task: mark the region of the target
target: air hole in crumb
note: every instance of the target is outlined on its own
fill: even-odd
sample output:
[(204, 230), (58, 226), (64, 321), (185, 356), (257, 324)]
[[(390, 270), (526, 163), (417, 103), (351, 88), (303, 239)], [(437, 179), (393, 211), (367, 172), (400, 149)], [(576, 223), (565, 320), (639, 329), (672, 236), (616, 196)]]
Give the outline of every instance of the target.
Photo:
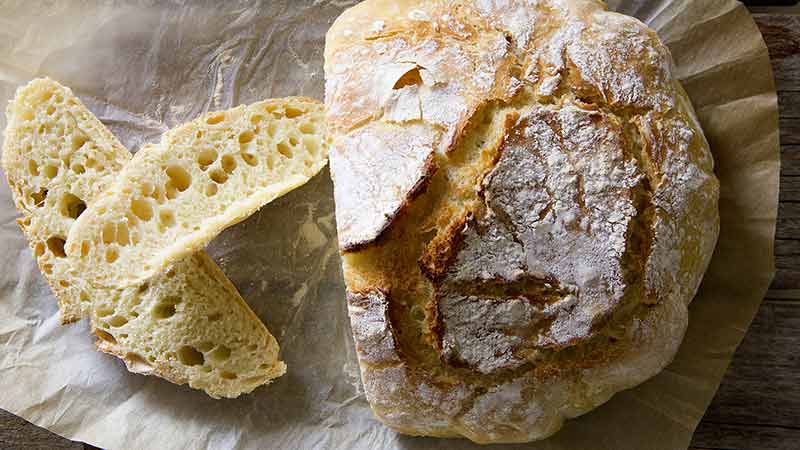
[(74, 164), (71, 166), (71, 170), (75, 173), (77, 174), (81, 174), (85, 173), (85, 169), (83, 165), (79, 164)]
[(292, 152), (289, 146), (284, 142), (281, 142), (277, 144), (277, 151), (283, 156), (287, 158), (292, 158)]
[(80, 252), (82, 257), (86, 257), (88, 255), (90, 248), (91, 243), (88, 241), (83, 241), (81, 244)]
[(299, 143), (299, 141), (296, 136), (290, 136), (289, 138), (289, 142), (290, 146), (294, 147), (298, 145)]
[(212, 322), (220, 320), (222, 316), (221, 313), (217, 312), (216, 312), (209, 315), (208, 318), (209, 321)]
[(240, 144), (244, 144), (248, 143), (254, 139), (254, 135), (253, 131), (248, 130), (241, 133), (238, 138)]
[(144, 283), (138, 287), (137, 291), (140, 293), (143, 293), (149, 289), (149, 283), (146, 282)]
[(204, 366), (201, 367), (200, 370), (207, 373), (211, 372), (213, 369), (209, 366), (204, 365)]
[(153, 196), (155, 189), (154, 185), (152, 183), (145, 181), (140, 186), (140, 191), (143, 196), (149, 197)]
[(304, 114), (305, 112), (300, 109), (293, 107), (290, 106), (285, 109), (285, 114), (287, 118), (293, 118), (298, 117)]
[(224, 155), (221, 160), (221, 163), (223, 170), (229, 174), (233, 172), (234, 171), (236, 167), (236, 163), (234, 158), (230, 155)]
[(105, 331), (100, 329), (95, 329), (95, 333), (101, 340), (114, 344), (117, 342), (113, 335)]
[(69, 287), (70, 283), (68, 281), (64, 280), (60, 280), (59, 283), (60, 286), (64, 288), (65, 288)]
[(32, 111), (28, 109), (24, 109), (21, 114), (22, 119), (26, 121), (29, 121), (33, 119), (34, 117), (34, 115)]
[(274, 137), (277, 131), (277, 124), (274, 122), (270, 122), (267, 127), (267, 133), (270, 138)]
[(34, 203), (35, 206), (39, 207), (44, 205), (44, 202), (48, 194), (48, 190), (44, 188), (39, 191), (31, 194), (31, 198), (33, 199)]
[(157, 319), (166, 319), (173, 316), (176, 312), (176, 305), (181, 302), (181, 298), (174, 296), (168, 296), (160, 300), (154, 307), (152, 311), (152, 316)]
[(313, 134), (316, 132), (316, 128), (314, 124), (310, 122), (305, 122), (301, 124), (300, 123), (299, 129), (301, 133), (306, 134)]
[(272, 170), (273, 166), (273, 164), (272, 155), (269, 153), (268, 152), (265, 159), (266, 165), (268, 170)]
[(86, 205), (81, 199), (74, 195), (70, 193), (66, 193), (62, 198), (60, 204), (60, 210), (62, 215), (69, 217), (73, 219), (77, 219), (86, 209)]
[(172, 183), (178, 190), (182, 192), (186, 190), (190, 186), (191, 182), (191, 175), (182, 167), (173, 165), (167, 168), (166, 171), (167, 176), (169, 177)]
[(34, 252), (35, 256), (41, 256), (44, 254), (45, 250), (45, 244), (41, 242), (38, 242), (34, 247)]
[(159, 211), (159, 219), (160, 223), (167, 227), (171, 227), (175, 225), (175, 220), (174, 213), (170, 210), (163, 209)]
[(109, 244), (116, 241), (116, 229), (115, 224), (111, 223), (106, 223), (103, 228), (102, 233), (102, 239), (104, 244)]
[(118, 252), (116, 248), (111, 247), (106, 250), (106, 262), (110, 264), (117, 260), (118, 256)]
[(65, 239), (61, 237), (55, 236), (49, 238), (46, 242), (47, 246), (51, 253), (60, 258), (66, 256), (64, 249)]
[(217, 362), (222, 362), (230, 358), (231, 351), (229, 348), (223, 345), (220, 345), (212, 351), (209, 356), (212, 361)]
[(129, 236), (129, 230), (127, 224), (123, 222), (117, 224), (116, 237), (116, 242), (124, 247), (130, 243)]
[(116, 315), (109, 319), (108, 323), (113, 327), (119, 327), (123, 326), (128, 323), (128, 321), (125, 317), (117, 315)]
[(209, 175), (211, 179), (215, 182), (219, 184), (222, 184), (226, 182), (228, 177), (226, 173), (224, 171), (217, 169), (213, 169)]
[(97, 317), (103, 318), (111, 315), (115, 312), (114, 309), (106, 305), (102, 305), (97, 307), (96, 312)]
[(165, 186), (165, 195), (166, 199), (172, 200), (173, 199), (177, 196), (177, 190), (170, 180), (168, 181)]
[(173, 278), (176, 274), (176, 273), (174, 269), (175, 268), (171, 268), (166, 272), (166, 276), (169, 278)]
[(237, 379), (238, 378), (236, 374), (228, 371), (220, 371), (220, 374), (221, 378), (231, 380)]
[(211, 125), (220, 123), (221, 122), (225, 119), (225, 115), (223, 114), (217, 114), (211, 116), (206, 119), (206, 123)]
[(211, 183), (206, 186), (206, 190), (205, 191), (206, 195), (210, 197), (213, 196), (217, 193), (218, 189), (216, 184)]
[(57, 166), (51, 165), (45, 165), (43, 171), (45, 176), (52, 179), (56, 177), (58, 173), (59, 170)]
[(216, 151), (212, 149), (204, 149), (199, 153), (197, 161), (201, 169), (204, 170), (209, 166), (215, 162), (218, 156)]
[(205, 362), (203, 354), (193, 347), (189, 346), (183, 346), (178, 349), (178, 358), (181, 363), (188, 366), (202, 365)]
[(242, 153), (241, 156), (245, 163), (251, 166), (256, 166), (258, 163), (257, 157), (255, 155), (248, 153)]
[(136, 198), (131, 201), (131, 211), (140, 219), (144, 221), (148, 221), (152, 218), (153, 214), (153, 210), (151, 205), (149, 201), (144, 199)]
[(31, 159), (32, 160), (28, 160), (28, 169), (30, 174), (34, 176), (38, 176), (39, 174), (39, 170), (37, 162)]
[(80, 301), (82, 302), (86, 302), (90, 299), (89, 298), (88, 294), (84, 291), (80, 291), (79, 298)]
[(89, 140), (87, 136), (82, 134), (73, 137), (72, 142), (72, 150), (75, 151), (79, 150), (85, 143)]
[(48, 275), (52, 273), (52, 264), (43, 264), (41, 268), (42, 272), (43, 272)]
[(252, 124), (256, 124), (264, 120), (264, 116), (257, 114), (255, 115), (253, 115), (250, 120)]

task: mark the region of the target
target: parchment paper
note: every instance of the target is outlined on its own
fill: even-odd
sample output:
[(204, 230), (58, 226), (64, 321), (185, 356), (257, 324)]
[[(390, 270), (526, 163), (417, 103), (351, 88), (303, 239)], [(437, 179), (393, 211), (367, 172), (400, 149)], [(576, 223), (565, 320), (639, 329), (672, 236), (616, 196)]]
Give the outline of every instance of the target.
[[(243, 223), (228, 230), (210, 245), (210, 252), (279, 341), (289, 372), (274, 383), (236, 400), (213, 400), (201, 393), (154, 378), (128, 374), (120, 361), (94, 351), (86, 320), (67, 328), (58, 325), (56, 304), (14, 220), (16, 215), (6, 183), (0, 183), (0, 406), (58, 434), (106, 448), (439, 448), (471, 448), (469, 441), (403, 437), (387, 430), (373, 418), (362, 392), (350, 335), (336, 245), (331, 182), (327, 169), (307, 185), (268, 206)], [(744, 7), (732, 0), (615, 0), (609, 6), (647, 21), (671, 47), (682, 79), (694, 103), (712, 147), (722, 185), (722, 232), (714, 260), (691, 310), (689, 331), (678, 356), (666, 371), (641, 386), (619, 394), (594, 412), (572, 421), (552, 439), (518, 448), (554, 449), (685, 449), (773, 276), (773, 241), (776, 217), (779, 167), (777, 105), (767, 52), (757, 28)], [(322, 53), (325, 33), (335, 17), (355, 1), (174, 2), (0, 1), (0, 98), (5, 104), (17, 87), (35, 76), (48, 75), (71, 87), (132, 151), (156, 139), (164, 130), (210, 109), (220, 109), (273, 96), (296, 94), (323, 97)]]

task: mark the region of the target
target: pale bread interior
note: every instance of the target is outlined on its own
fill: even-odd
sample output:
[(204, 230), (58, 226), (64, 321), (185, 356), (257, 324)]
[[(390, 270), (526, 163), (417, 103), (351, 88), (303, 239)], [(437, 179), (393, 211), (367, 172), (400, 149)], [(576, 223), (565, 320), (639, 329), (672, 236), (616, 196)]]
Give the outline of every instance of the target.
[(296, 97), (264, 101), (226, 111), (213, 112), (165, 133), (159, 144), (144, 146), (123, 170), (109, 190), (82, 215), (68, 237), (66, 252), (76, 259), (76, 268), (98, 286), (128, 286), (137, 284), (185, 256), (202, 248), (224, 229), (246, 218), (263, 205), (303, 184), (318, 172), (327, 162), (322, 105), (317, 100)]
[(59, 300), (63, 322), (75, 321), (91, 310), (91, 319), (99, 350), (122, 357), (130, 371), (154, 375), (204, 391), (213, 397), (233, 397), (249, 392), (285, 372), (285, 364), (278, 360), (278, 343), (242, 299), (235, 288), (211, 259), (202, 251), (179, 260), (163, 272), (125, 288), (97, 288), (86, 282), (84, 273), (75, 269), (74, 260), (65, 254), (64, 243), (76, 220), (116, 178), (131, 155), (70, 90), (49, 79), (37, 79), (20, 89), (8, 109), (8, 126), (3, 150), (2, 163), (17, 206), (24, 216), (19, 220), (41, 269)]
[(2, 164), (16, 205), (22, 216), (18, 221), (27, 238), (42, 272), (58, 298), (62, 323), (74, 322), (91, 308), (91, 300), (81, 279), (72, 273), (70, 260), (65, 257), (64, 245), (69, 231), (90, 202), (95, 200), (111, 183), (114, 177), (131, 158), (130, 154), (109, 131), (68, 89), (49, 79), (36, 79), (17, 91), (16, 97), (7, 107), (8, 124), (3, 145)]

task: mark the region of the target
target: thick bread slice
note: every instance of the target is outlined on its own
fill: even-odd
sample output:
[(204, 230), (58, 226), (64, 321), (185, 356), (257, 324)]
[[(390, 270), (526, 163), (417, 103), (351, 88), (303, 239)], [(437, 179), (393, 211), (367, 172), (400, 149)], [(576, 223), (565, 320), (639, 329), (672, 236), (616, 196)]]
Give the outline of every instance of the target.
[(203, 247), (224, 229), (246, 218), (263, 205), (303, 184), (316, 174), (327, 162), (322, 105), (314, 99), (296, 97), (270, 100), (219, 112), (213, 112), (165, 133), (158, 145), (144, 146), (123, 170), (112, 187), (82, 215), (70, 232), (66, 247), (67, 254), (76, 258), (76, 267), (97, 286), (132, 286), (163, 270), (167, 265)]
[(64, 241), (77, 216), (109, 186), (131, 155), (100, 122), (68, 89), (49, 79), (38, 79), (21, 88), (8, 109), (8, 125), (2, 158), (2, 164), (17, 205), (23, 215), (19, 222), (29, 241), (41, 269), (60, 301), (63, 323), (77, 320), (94, 306), (91, 318), (99, 350), (122, 357), (130, 371), (159, 376), (172, 382), (203, 390), (213, 397), (234, 397), (250, 391), (285, 372), (285, 365), (277, 359), (279, 349), (276, 341), (252, 312), (214, 262), (202, 251), (179, 261), (163, 272), (137, 285), (121, 289), (93, 289), (72, 265), (73, 260), (64, 254)]
[(62, 324), (77, 321), (91, 307), (91, 298), (70, 272), (70, 262), (65, 256), (64, 247), (69, 230), (89, 203), (111, 184), (113, 177), (132, 156), (87, 108), (66, 88), (49, 79), (35, 79), (19, 90), (7, 109), (8, 122), (3, 146), (2, 165), (17, 208), (23, 215), (17, 221), (25, 234), (39, 266), (59, 302)]

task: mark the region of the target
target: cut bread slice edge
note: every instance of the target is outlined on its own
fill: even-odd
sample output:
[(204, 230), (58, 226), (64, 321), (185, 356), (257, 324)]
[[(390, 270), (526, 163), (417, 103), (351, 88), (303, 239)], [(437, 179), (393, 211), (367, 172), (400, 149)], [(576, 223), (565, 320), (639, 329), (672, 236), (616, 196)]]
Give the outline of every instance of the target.
[(75, 259), (77, 268), (96, 286), (124, 287), (138, 284), (182, 257), (202, 248), (223, 230), (249, 216), (262, 206), (305, 183), (327, 164), (327, 149), (322, 103), (302, 96), (283, 99), (273, 99), (208, 114), (166, 132), (159, 144), (144, 146), (123, 169), (112, 186), (79, 219), (70, 231), (66, 245), (66, 253)]
[(78, 217), (94, 199), (110, 186), (114, 176), (132, 156), (108, 129), (65, 87), (49, 79), (36, 79), (19, 89), (7, 108), (7, 124), (3, 145), (2, 166), (16, 206), (23, 215), (17, 221), (27, 238), (38, 265), (58, 300), (61, 323), (75, 322), (91, 309), (91, 300), (87, 289), (73, 273), (69, 258), (65, 257), (64, 246), (69, 231)]
[(73, 322), (88, 313), (99, 350), (121, 357), (130, 371), (160, 377), (177, 384), (186, 384), (213, 397), (237, 397), (285, 373), (286, 365), (278, 359), (279, 345), (220, 269), (204, 252), (197, 252), (177, 261), (162, 272), (131, 286), (120, 288), (97, 288), (86, 282), (82, 272), (76, 270), (63, 248), (66, 236), (86, 207), (90, 207), (113, 182), (131, 155), (69, 89), (50, 79), (38, 79), (19, 89), (7, 110), (8, 122), (3, 149), (2, 164), (16, 204), (23, 216), (18, 221), (29, 242), (41, 270), (59, 301), (62, 323)]

